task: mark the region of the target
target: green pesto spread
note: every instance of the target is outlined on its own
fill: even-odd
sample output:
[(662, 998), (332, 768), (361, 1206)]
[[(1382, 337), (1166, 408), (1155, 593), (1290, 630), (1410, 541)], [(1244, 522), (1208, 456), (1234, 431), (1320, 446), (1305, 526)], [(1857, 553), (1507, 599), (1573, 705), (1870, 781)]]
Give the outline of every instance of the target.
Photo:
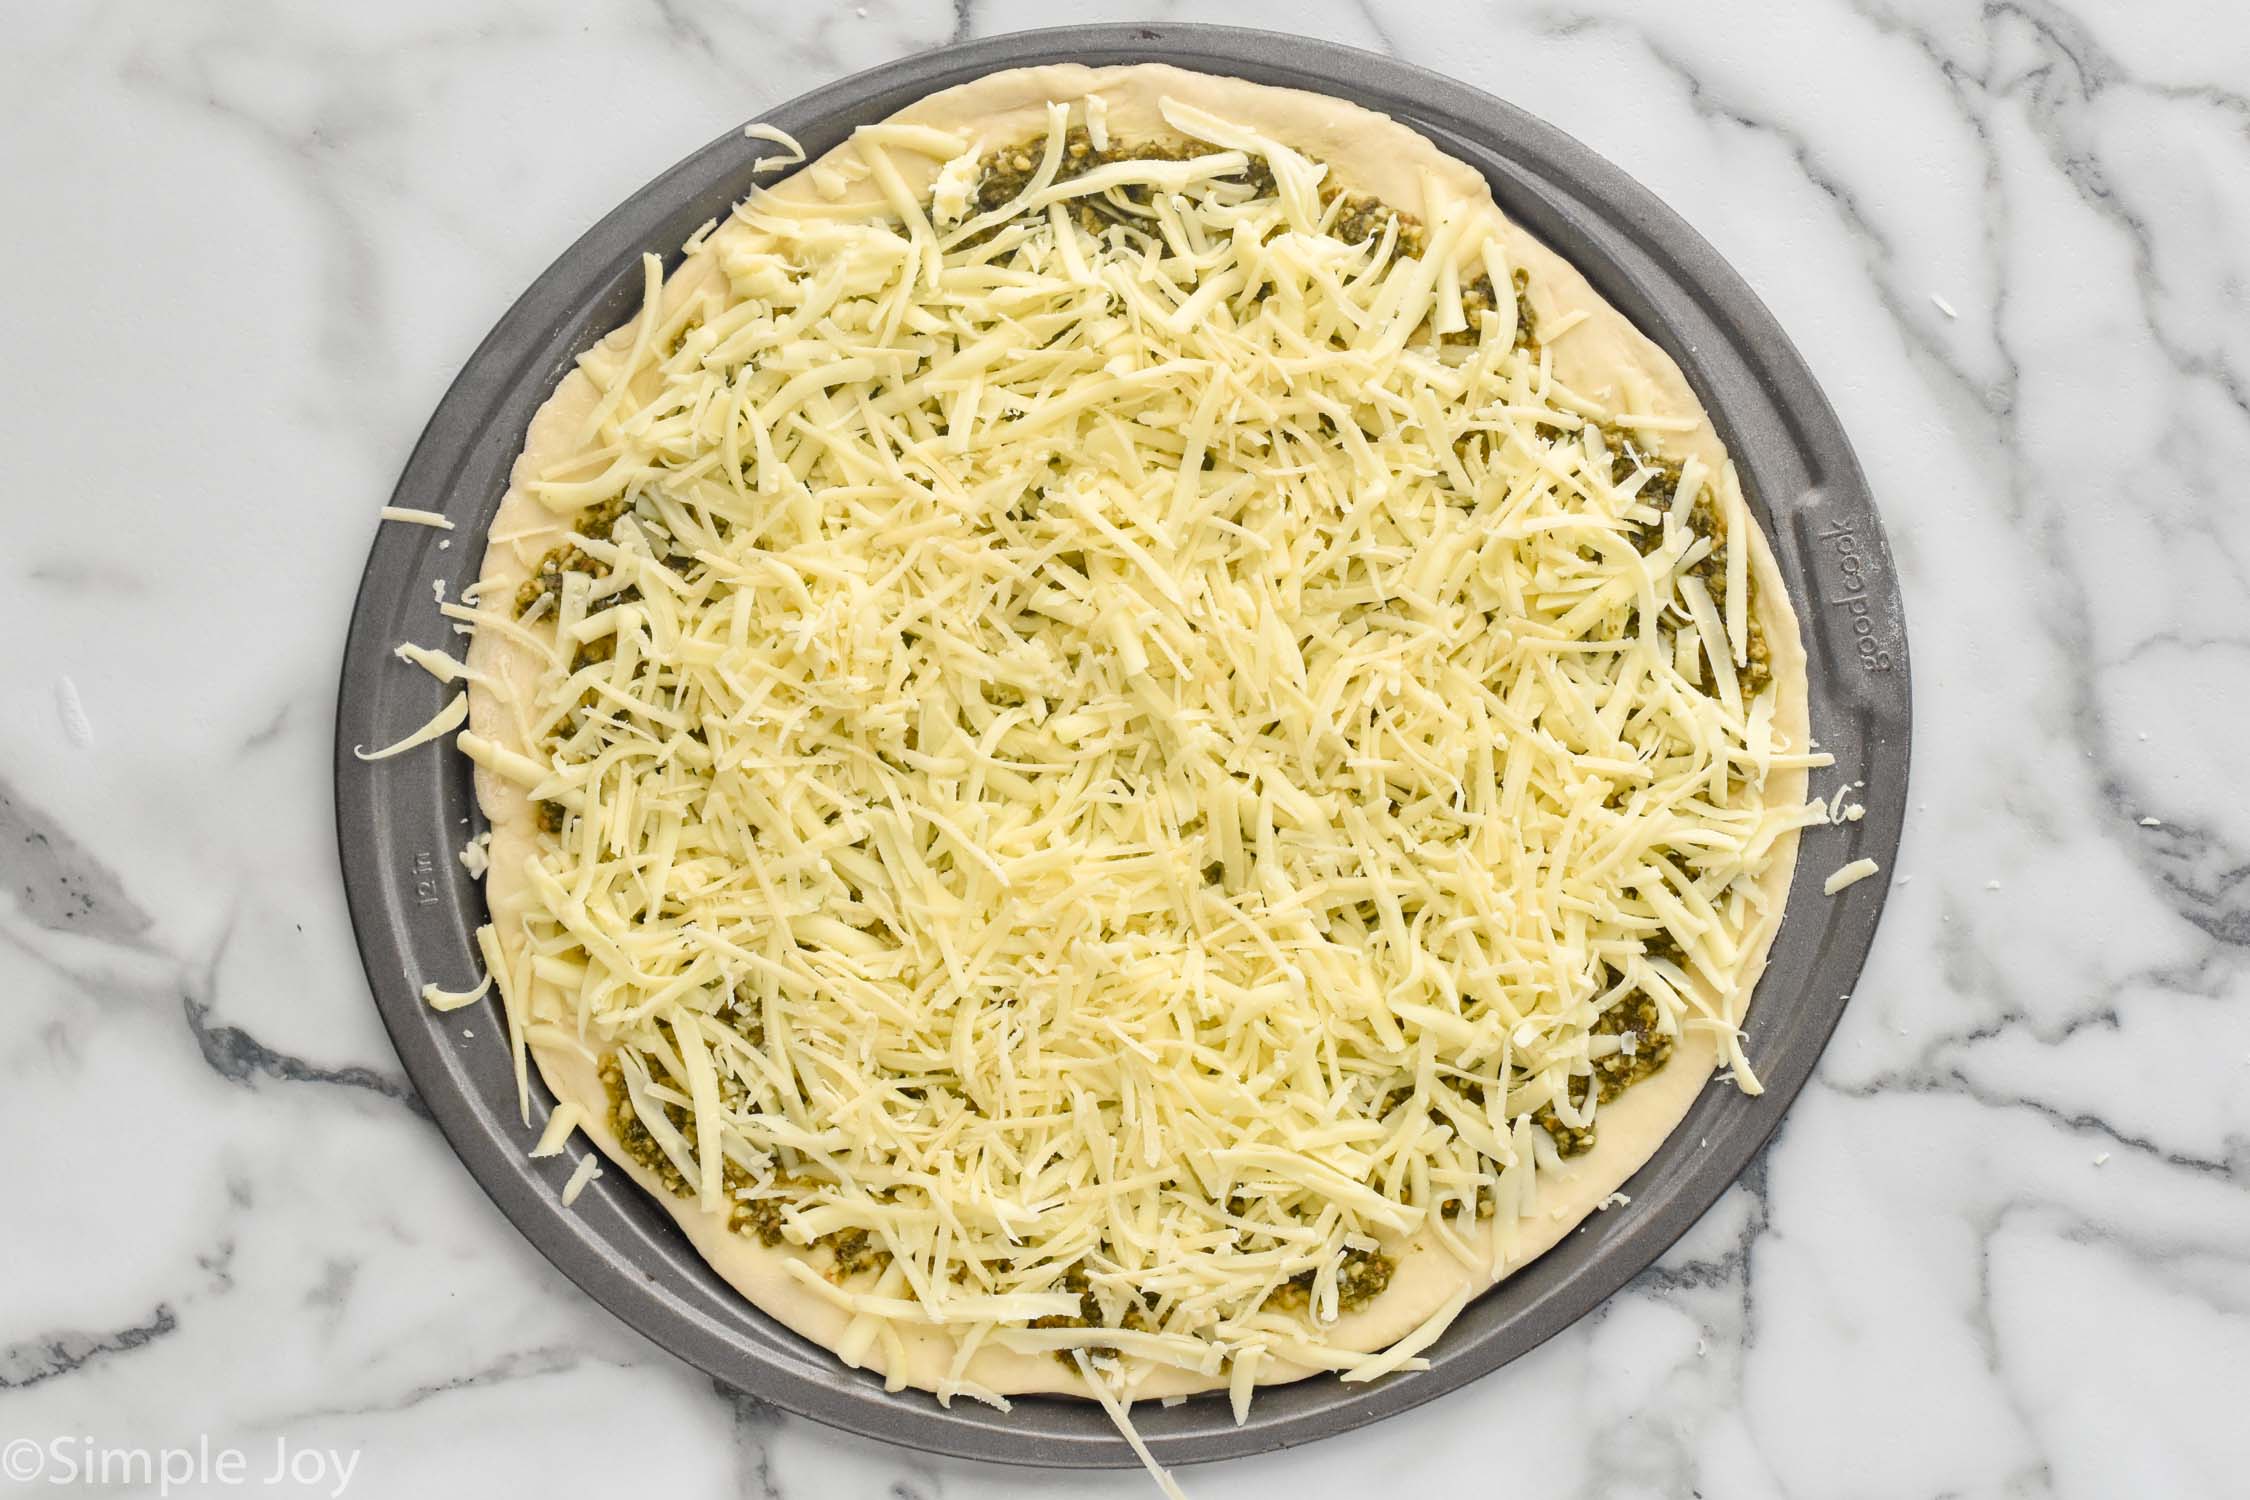
[[(1608, 1103), (1629, 1087), (1653, 1075), (1662, 1068), (1674, 1052), (1674, 1040), (1662, 1030), (1656, 1003), (1645, 994), (1633, 993), (1604, 1011), (1589, 1028), (1591, 1035), (1631, 1038), (1631, 1052), (1622, 1047), (1593, 1060), (1591, 1074), (1570, 1080), (1571, 1101), (1583, 1109), (1590, 1095), (1599, 1103)], [(1577, 1128), (1562, 1121), (1551, 1104), (1542, 1105), (1532, 1116), (1533, 1123), (1547, 1132), (1564, 1158), (1583, 1154), (1595, 1145), (1598, 1122)], [(1647, 943), (1650, 951), (1679, 951), (1667, 933)]]
[[(1135, 1332), (1154, 1332), (1159, 1327), (1154, 1317), (1158, 1303), (1152, 1294), (1140, 1293), (1123, 1299), (1117, 1319), (1112, 1323), (1083, 1261), (1068, 1267), (1057, 1284), (1058, 1289), (1079, 1296), (1079, 1312), (1066, 1315), (1054, 1314), (1031, 1319), (1028, 1326), (1039, 1329), (1116, 1327)], [(1070, 1369), (1077, 1369), (1070, 1347), (1053, 1350), (1053, 1357)], [(1100, 1248), (1105, 1252), (1110, 1248), (1106, 1240)]]
[[(1450, 345), (1472, 345), (1479, 341), (1480, 315), (1488, 311), (1497, 311), (1498, 302), (1489, 274), (1481, 274), (1461, 290), (1461, 302), (1468, 326), (1444, 336), (1443, 342)], [(1527, 271), (1519, 267), (1511, 272), (1514, 308), (1517, 321), (1511, 337), (1512, 345), (1537, 350), (1538, 342), (1533, 314), (1528, 297), (1530, 279)]]
[[(1637, 495), (1643, 502), (1663, 512), (1677, 495), (1682, 466), (1643, 452), (1626, 435), (1612, 428), (1602, 429), (1610, 453), (1612, 483), (1624, 483), (1639, 469), (1649, 473)], [(1729, 539), (1711, 487), (1704, 485), (1690, 509), (1688, 524), (1693, 536), (1712, 540), (1712, 550), (1688, 568), (1690, 574), (1704, 582), (1715, 607), (1724, 615), (1728, 599), (1727, 570)], [(1756, 611), (1757, 584), (1754, 576), (1745, 573), (1746, 664), (1737, 671), (1744, 696), (1752, 698), (1772, 682), (1770, 649)], [(1644, 527), (1638, 545), (1644, 554), (1662, 545), (1662, 521)], [(1637, 629), (1637, 609), (1627, 627)]]
[[(1387, 1288), (1396, 1270), (1395, 1260), (1381, 1252), (1347, 1248), (1339, 1261), (1336, 1277), (1338, 1312), (1347, 1313), (1363, 1307)], [(1264, 1307), (1277, 1311), (1301, 1313), (1309, 1307), (1311, 1294), (1316, 1278), (1314, 1272), (1306, 1271), (1291, 1278), (1269, 1294)]]
[[(730, 1200), (727, 1228), (772, 1248), (786, 1242), (786, 1207), (816, 1202), (817, 1180), (795, 1172), (777, 1171), (763, 1186), (763, 1195), (745, 1198), (743, 1194), (762, 1187), (751, 1174), (731, 1159), (722, 1160), (722, 1182)], [(652, 1172), (675, 1197), (696, 1197), (700, 1186), (685, 1179), (639, 1119), (626, 1086), (621, 1065), (613, 1054), (598, 1069), (608, 1105), (608, 1121), (626, 1155)], [(832, 1280), (844, 1280), (882, 1271), (892, 1259), (874, 1232), (864, 1227), (848, 1227), (814, 1238), (808, 1248), (827, 1253)], [(694, 1128), (685, 1108), (666, 1102), (660, 1105), (669, 1123), (685, 1135)], [(653, 1081), (677, 1088), (659, 1062), (644, 1057)]]
[[(543, 597), (559, 596), (564, 573), (579, 572), (594, 576), (602, 571), (601, 564), (574, 544), (566, 543), (550, 550), (520, 587), (515, 600), (515, 613), (519, 618), (532, 610)], [(585, 539), (606, 540), (629, 507), (624, 497), (614, 497), (590, 508), (580, 517), (574, 527), (576, 533)]]
[[(1372, 195), (1343, 190), (1330, 181), (1321, 187), (1321, 205), (1335, 207), (1329, 230), (1337, 239), (1354, 244), (1380, 237), (1395, 218), (1398, 228), (1393, 257), (1419, 257), (1426, 247), (1426, 230), (1415, 217), (1398, 212)], [(1179, 140), (1154, 140), (1095, 147), (1085, 127), (1072, 127), (1066, 134), (1054, 181), (1070, 181), (1100, 166), (1125, 161), (1183, 161), (1208, 153), (1211, 147)], [(990, 152), (981, 161), (971, 200), (980, 214), (996, 211), (1020, 196), (1036, 175), (1046, 149), (1044, 140), (1030, 140)], [(1113, 225), (1149, 232), (1157, 225), (1149, 186), (1129, 184), (1071, 200), (1070, 209), (1082, 229), (1096, 234)], [(1277, 186), (1269, 161), (1254, 155), (1238, 178), (1248, 189), (1247, 203), (1276, 196)], [(1484, 283), (1485, 305), (1491, 305), (1489, 280)]]
[[(1067, 131), (1054, 180), (1071, 181), (1102, 165), (1131, 160), (1182, 161), (1204, 153), (1208, 148), (1178, 141), (1152, 141), (1095, 148), (1088, 131), (1080, 125)], [(981, 159), (971, 200), (978, 213), (990, 213), (1017, 199), (1035, 176), (1044, 156), (1046, 142), (1035, 140), (997, 149)], [(1082, 229), (1096, 234), (1113, 225), (1148, 231), (1156, 226), (1149, 186), (1131, 184), (1070, 200), (1070, 209)], [(1261, 158), (1253, 158), (1240, 179), (1250, 188), (1250, 201), (1274, 195), (1275, 185), (1269, 165)]]

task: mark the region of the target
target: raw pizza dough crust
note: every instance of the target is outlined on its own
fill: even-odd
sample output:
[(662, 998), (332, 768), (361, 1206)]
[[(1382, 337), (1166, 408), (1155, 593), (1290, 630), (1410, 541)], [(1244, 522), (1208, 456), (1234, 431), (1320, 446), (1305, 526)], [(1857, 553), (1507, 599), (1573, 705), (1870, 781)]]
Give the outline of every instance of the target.
[[(1503, 239), (1510, 264), (1529, 272), (1528, 300), (1541, 325), (1584, 315), (1550, 346), (1558, 379), (1615, 410), (1694, 420), (1693, 430), (1661, 435), (1667, 458), (1699, 457), (1715, 474), (1727, 454), (1677, 364), (1598, 295), (1574, 267), (1501, 215), (1482, 176), (1391, 118), (1333, 98), (1151, 64), (1097, 69), (1068, 64), (1003, 72), (927, 97), (891, 118), (964, 134), (978, 154), (1045, 134), (1047, 103), (1102, 97), (1113, 137), (1130, 141), (1176, 135), (1157, 110), (1166, 97), (1256, 129), (1328, 165), (1338, 182), (1428, 222), (1420, 173), (1429, 172)], [(664, 1205), (711, 1267), (760, 1309), (824, 1348), (837, 1348), (854, 1316), (785, 1272), (792, 1247), (769, 1247), (727, 1228), (725, 1218), (671, 1192), (615, 1139), (596, 1065), (574, 1049), (533, 1045), (538, 1070), (559, 1100), (579, 1102), (590, 1117), (582, 1128), (609, 1160)], [(1595, 1147), (1539, 1177), (1539, 1208), (1520, 1224), (1520, 1244), (1502, 1276), (1551, 1247), (1614, 1194), (1680, 1122), (1717, 1067), (1718, 1045), (1706, 1029), (1682, 1033), (1667, 1065), (1602, 1107)], [(517, 589), (570, 530), (572, 515), (555, 513), (525, 487), (573, 457), (578, 434), (599, 393), (589, 376), (574, 368), (535, 417), (491, 531), (476, 598), (486, 617), (508, 620)], [(1325, 1338), (1337, 1346), (1377, 1351), (1417, 1327), (1476, 1275), (1426, 1234), (1389, 1250), (1398, 1266), (1386, 1292), (1329, 1327)], [(1745, 540), (1777, 698), (1773, 729), (1795, 747), (1809, 743), (1806, 664), (1796, 621), (1768, 543), (1753, 522)], [(526, 944), (520, 923), (507, 919), (524, 885), (522, 865), (541, 839), (524, 791), (479, 767), (478, 796), (492, 826), (487, 898), (511, 972)], [(513, 751), (529, 749), (514, 701), (530, 695), (542, 663), (505, 629), (479, 627), (468, 665), (497, 692), (471, 681), (471, 729)], [(1078, 1375), (1050, 1356), (983, 1345), (961, 1373), (993, 1392), (1091, 1394)], [(934, 1390), (949, 1374), (958, 1346), (950, 1333), (901, 1326), (897, 1351), (875, 1340), (858, 1361), (896, 1382)], [(815, 191), (808, 170), (848, 154), (848, 143), (775, 185), (760, 206), (818, 216), (884, 212), (884, 199), (863, 179), (835, 199)], [(1796, 835), (1779, 838), (1765, 881), (1767, 920), (1745, 943), (1740, 989), (1746, 997), (1764, 966), (1794, 872)], [(719, 252), (757, 236), (731, 219), (686, 258), (664, 285), (665, 309), (720, 281)], [(1134, 1400), (1225, 1388), (1226, 1377), (1132, 1362)], [(1806, 771), (1777, 768), (1766, 781), (1770, 804), (1803, 801)], [(926, 195), (939, 163), (901, 151), (893, 157), (911, 188)], [(1317, 1371), (1275, 1359), (1258, 1371), (1259, 1385), (1295, 1380)], [(605, 341), (620, 354), (632, 340), (630, 323)], [(1470, 1235), (1472, 1244), (1493, 1232), (1489, 1218)]]

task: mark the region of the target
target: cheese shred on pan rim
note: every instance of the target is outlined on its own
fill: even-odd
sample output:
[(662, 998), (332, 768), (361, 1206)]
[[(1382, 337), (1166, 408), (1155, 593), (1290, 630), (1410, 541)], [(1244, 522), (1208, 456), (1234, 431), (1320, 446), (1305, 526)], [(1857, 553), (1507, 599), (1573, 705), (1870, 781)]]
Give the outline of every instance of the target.
[(1803, 658), (1785, 595), (1733, 469), (1677, 371), (1558, 260), (1498, 215), (1475, 175), (1392, 122), (1331, 100), (1149, 66), (998, 74), (871, 126), (698, 233), (671, 277), (648, 256), (639, 316), (586, 355), (534, 423), (472, 599), (440, 606), (472, 635), (460, 747), (478, 763), (491, 924), (478, 933), (527, 1099), (533, 1062), (563, 1101), (540, 1149), (580, 1130), (675, 1215), (708, 1260), (762, 1308), (891, 1384), (998, 1402), (1030, 1390), (1097, 1396), (1129, 1432), (1132, 1400), (1227, 1389), (1240, 1421), (1257, 1385), (1328, 1370), (1356, 1382), (1412, 1370), (1470, 1300), (1611, 1197), (1717, 1070), (1754, 1092), (1741, 1026), (1808, 822)]

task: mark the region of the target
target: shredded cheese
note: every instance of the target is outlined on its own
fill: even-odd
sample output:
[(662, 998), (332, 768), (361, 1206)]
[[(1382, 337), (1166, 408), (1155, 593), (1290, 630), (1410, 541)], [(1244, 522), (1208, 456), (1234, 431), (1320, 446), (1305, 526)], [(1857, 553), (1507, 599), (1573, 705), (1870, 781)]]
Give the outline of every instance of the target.
[(1839, 867), (1828, 875), (1823, 883), (1824, 895), (1833, 896), (1854, 884), (1878, 873), (1880, 868), (1877, 862), (1869, 858), (1859, 858)]
[(564, 1207), (573, 1206), (587, 1186), (604, 1175), (598, 1154), (590, 1151), (580, 1157), (561, 1191), (560, 1200)]
[(569, 1137), (586, 1120), (586, 1111), (577, 1101), (564, 1101), (551, 1113), (538, 1140), (528, 1154), (534, 1158), (544, 1158), (560, 1154)]
[(743, 133), (746, 138), (764, 141), (781, 146), (788, 154), (783, 156), (761, 156), (753, 162), (752, 171), (759, 174), (803, 163), (808, 158), (804, 148), (793, 136), (777, 127), (762, 123), (751, 123), (744, 127)]
[(358, 746), (353, 747), (355, 756), (362, 761), (370, 762), (386, 759), (436, 739), (462, 726), (467, 720), (469, 704), (466, 692), (456, 694), (421, 727), (390, 745), (372, 752)]
[(420, 667), (440, 682), (449, 685), (457, 681), (475, 679), (475, 675), (460, 661), (442, 652), (423, 647), (411, 642), (402, 642), (394, 647), (394, 653), (400, 660)]
[(380, 509), (380, 519), (422, 525), (449, 531), (455, 529), (453, 522), (442, 514), (434, 511), (405, 507), (385, 506)]
[(443, 1012), (464, 1008), (482, 999), (489, 991), (493, 982), (488, 972), (473, 989), (462, 991), (449, 991), (433, 982), (425, 984), (420, 993), (423, 1000), (435, 1010)]
[[(480, 616), (545, 659), (523, 751), (465, 732), (460, 747), (560, 820), (523, 866), (525, 963), (498, 976), (518, 1047), (530, 1027), (608, 1058), (658, 1160), (710, 1211), (773, 1203), (791, 1246), (854, 1229), (892, 1258), (874, 1286), (847, 1285), (791, 1258), (790, 1275), (851, 1313), (861, 1354), (909, 1323), (949, 1328), (962, 1343), (1066, 1352), (1145, 1459), (1102, 1368), (1165, 1365), (1228, 1380), (1239, 1417), (1260, 1371), (1281, 1357), (1366, 1379), (1414, 1367), (1471, 1295), (1465, 1289), (1386, 1351), (1329, 1342), (1354, 1260), (1431, 1231), (1470, 1275), (1497, 1269), (1558, 1158), (1548, 1128), (1598, 1129), (1597, 1072), (1626, 1042), (1604, 1015), (1645, 1004), (1660, 1038), (1713, 1031), (1746, 1088), (1738, 970), (1778, 839), (1827, 811), (1766, 797), (1769, 772), (1825, 760), (1786, 743), (1749, 662), (1745, 545), (1730, 548), (1723, 610), (1693, 569), (1716, 544), (1686, 528), (1700, 470), (1662, 507), (1641, 498), (1656, 470), (1623, 433), (1682, 431), (1686, 418), (1605, 410), (1556, 378), (1546, 349), (1518, 341), (1506, 263), (1484, 222), (1442, 202), (1409, 254), (1401, 225), (1343, 240), (1317, 162), (1199, 111), (1166, 106), (1197, 151), (1065, 173), (1061, 106), (1012, 203), (983, 209), (961, 157), (917, 200), (888, 152), (949, 149), (939, 138), (864, 131), (850, 155), (885, 207), (822, 218), (750, 198), (711, 243), (729, 293), (667, 322), (653, 278), (629, 354), (604, 364), (593, 451), (535, 481), (557, 508), (623, 502), (538, 625)], [(1465, 315), (1462, 278), (1496, 272), (1502, 310)], [(1749, 525), (1730, 472), (1718, 480), (1728, 527)]]
[(1184, 1494), (1169, 1472), (1158, 1464), (1130, 1420), (1128, 1405), (1119, 1401), (1107, 1378), (1096, 1368), (1083, 1350), (1072, 1350), (1071, 1355), (1082, 1376), (1123, 1438), (1168, 1500), (1186, 1500)]

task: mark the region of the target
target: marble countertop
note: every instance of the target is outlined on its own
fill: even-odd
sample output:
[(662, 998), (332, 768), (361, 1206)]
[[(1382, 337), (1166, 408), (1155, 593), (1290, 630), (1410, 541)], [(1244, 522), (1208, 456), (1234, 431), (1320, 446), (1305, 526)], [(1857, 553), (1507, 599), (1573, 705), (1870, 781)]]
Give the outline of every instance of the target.
[[(1683, 1497), (2225, 1496), (2250, 1480), (2250, 800), (2241, 792), (2250, 695), (2250, 14), (2221, 4), (2062, 8), (2042, 0), (1811, 0), (1792, 6), (1257, 1), (1226, 17), (1380, 48), (1482, 85), (1575, 133), (1668, 199), (1736, 264), (1796, 339), (1842, 414), (1886, 513), (1914, 629), (1918, 737), (1906, 842), (1881, 936), (1840, 1032), (1769, 1152), (1662, 1264), (1535, 1355), (1409, 1415), (1307, 1449), (1185, 1472), (1199, 1497), (1383, 1492)], [(256, 1481), (275, 1453), (353, 1455), (358, 1494), (625, 1493), (659, 1451), (679, 1494), (836, 1497), (1149, 1493), (1138, 1473), (1069, 1476), (934, 1460), (836, 1434), (718, 1389), (587, 1302), (502, 1220), (455, 1161), (403, 1079), (358, 970), (336, 872), (328, 755), (341, 634), (383, 497), (451, 374), (514, 295), (585, 226), (667, 163), (788, 94), (956, 36), (1172, 8), (907, 0), (799, 7), (457, 0), (329, 7), (179, 2), (21, 11), (0, 61), (0, 153), (18, 216), (0, 248), (10, 470), (0, 616), (0, 1097), (17, 1126), (0, 1173), (0, 1441), (42, 1444), (35, 1494), (87, 1447), (239, 1446)]]

